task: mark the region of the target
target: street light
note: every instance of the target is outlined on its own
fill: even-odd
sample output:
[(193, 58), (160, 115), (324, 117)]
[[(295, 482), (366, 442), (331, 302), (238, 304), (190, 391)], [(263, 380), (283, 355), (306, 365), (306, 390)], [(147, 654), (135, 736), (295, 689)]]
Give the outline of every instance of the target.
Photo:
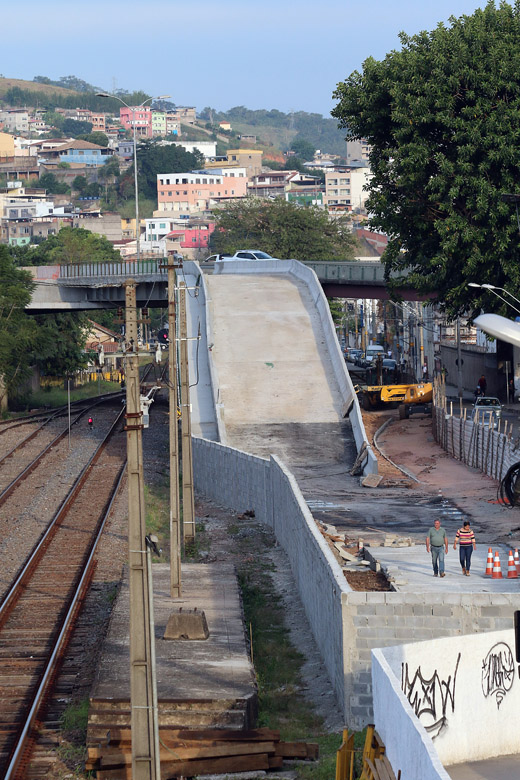
[(170, 95), (162, 95), (155, 97), (150, 97), (137, 106), (130, 106), (118, 96), (103, 92), (96, 93), (96, 97), (110, 98), (118, 101), (133, 112), (133, 140), (134, 174), (135, 196), (136, 231), (136, 253), (138, 263), (140, 258), (139, 216), (138, 195), (137, 157), (136, 149), (136, 126), (135, 115), (136, 109), (142, 108), (148, 103), (157, 100), (167, 99), (171, 97)]
[(495, 290), (499, 290), (505, 293), (511, 298), (515, 301), (520, 304), (520, 300), (517, 298), (504, 288), (501, 288), (497, 286), (485, 283), (486, 284), (481, 284), (469, 282), (467, 286), (474, 288), (481, 288), (492, 292), (500, 299), (513, 309), (520, 315), (520, 310), (517, 308), (509, 301), (497, 292)]

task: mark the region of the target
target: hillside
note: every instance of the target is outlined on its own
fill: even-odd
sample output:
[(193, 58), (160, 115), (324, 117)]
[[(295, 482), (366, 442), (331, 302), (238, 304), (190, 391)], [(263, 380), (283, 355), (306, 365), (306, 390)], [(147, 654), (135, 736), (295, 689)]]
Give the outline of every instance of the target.
[(37, 82), (13, 78), (6, 78), (0, 77), (0, 97), (3, 97), (8, 90), (12, 88), (17, 88), (35, 93), (37, 92), (45, 95), (58, 94), (65, 97), (78, 94), (74, 91), (53, 85), (43, 84)]

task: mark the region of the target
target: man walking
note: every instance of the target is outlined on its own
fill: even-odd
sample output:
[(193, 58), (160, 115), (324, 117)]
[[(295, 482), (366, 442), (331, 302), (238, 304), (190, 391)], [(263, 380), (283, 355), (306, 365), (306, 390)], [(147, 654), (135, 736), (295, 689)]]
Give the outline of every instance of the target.
[(431, 553), (434, 575), (436, 578), (440, 572), (440, 577), (445, 577), (444, 564), (444, 557), (448, 552), (448, 538), (445, 530), (441, 525), (440, 520), (434, 520), (434, 526), (429, 528), (426, 540), (426, 550)]

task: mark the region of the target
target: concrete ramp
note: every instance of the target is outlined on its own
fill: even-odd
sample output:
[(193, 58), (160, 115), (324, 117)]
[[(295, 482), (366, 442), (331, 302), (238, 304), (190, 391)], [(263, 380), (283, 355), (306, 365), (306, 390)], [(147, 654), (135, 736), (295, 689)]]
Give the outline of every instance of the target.
[(213, 340), (212, 355), (219, 379), (220, 399), (224, 412), (224, 420), (228, 437), (240, 426), (254, 424), (338, 422), (341, 418), (342, 401), (326, 346), (320, 318), (307, 286), (301, 281), (292, 277), (253, 275), (217, 275), (208, 277), (207, 284), (210, 296), (210, 311)]

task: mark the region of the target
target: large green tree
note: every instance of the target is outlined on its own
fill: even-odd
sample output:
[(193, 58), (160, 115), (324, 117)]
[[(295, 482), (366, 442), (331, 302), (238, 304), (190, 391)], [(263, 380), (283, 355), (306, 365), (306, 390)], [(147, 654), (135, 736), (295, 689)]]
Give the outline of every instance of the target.
[[(163, 173), (189, 172), (190, 170), (204, 167), (204, 157), (199, 152), (189, 153), (182, 147), (174, 144), (162, 145), (153, 141), (145, 141), (138, 144), (137, 151), (137, 157), (139, 196), (157, 201), (157, 175)], [(120, 193), (123, 197), (130, 198), (133, 192), (134, 184), (134, 168), (133, 163), (120, 181)]]
[(259, 249), (279, 258), (294, 258), (300, 260), (345, 260), (354, 257), (356, 243), (345, 219), (331, 220), (323, 209), (286, 202), (282, 197), (271, 201), (254, 198), (247, 198), (233, 202), (216, 214), (217, 226), (211, 238), (211, 247), (214, 252), (231, 254), (240, 249)]
[(489, 2), (484, 9), (411, 37), (401, 33), (402, 50), (390, 52), (383, 61), (365, 60), (362, 73), (356, 72), (338, 86), (333, 96), (339, 101), (332, 113), (352, 138), (366, 138), (371, 146), (370, 163), (373, 175), (367, 207), (374, 227), (386, 232), (390, 238), (384, 257), (387, 273), (399, 272), (421, 291), (435, 291), (441, 304), (450, 314), (494, 305), (490, 298), (477, 298), (467, 282), (492, 283), (520, 293), (520, 239), (514, 206), (501, 200), (501, 194), (520, 192), (520, 2), (513, 4)]
[(104, 236), (96, 234), (82, 228), (63, 227), (56, 235), (51, 235), (44, 241), (36, 246), (10, 248), (11, 255), (16, 259), (17, 264), (22, 266), (39, 265), (66, 264), (70, 263), (111, 261), (116, 262), (121, 260), (120, 254)]
[(7, 247), (0, 245), (0, 402), (6, 393), (14, 391), (30, 375), (30, 353), (40, 345), (40, 335), (24, 311), (31, 298), (32, 291), (34, 287), (30, 273), (16, 267)]

